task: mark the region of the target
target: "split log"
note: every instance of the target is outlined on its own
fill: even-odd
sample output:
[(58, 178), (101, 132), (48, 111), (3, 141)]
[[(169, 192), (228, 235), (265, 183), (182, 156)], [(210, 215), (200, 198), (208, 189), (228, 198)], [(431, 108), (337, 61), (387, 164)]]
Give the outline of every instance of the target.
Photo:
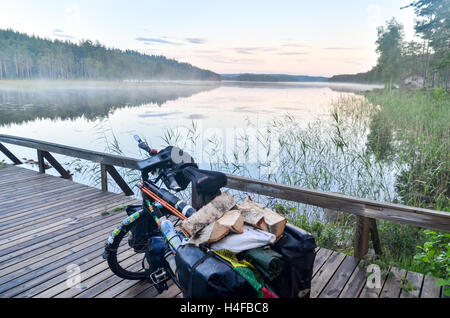
[[(240, 211), (244, 219), (244, 223), (245, 223), (254, 227), (262, 230), (268, 232), (269, 230), (264, 218), (264, 215), (263, 215), (252, 210), (241, 209)], [(237, 207), (240, 208), (240, 204), (238, 204)]]
[(190, 236), (193, 236), (207, 226), (213, 223), (224, 215), (228, 211), (234, 207), (236, 203), (232, 195), (231, 195), (228, 190), (212, 200), (211, 202), (204, 206), (199, 210), (181, 223), (181, 227), (185, 233), (186, 233)]
[(220, 240), (227, 235), (230, 231), (230, 229), (224, 225), (223, 225), (218, 222), (215, 222), (208, 225), (201, 230), (192, 237), (187, 243), (192, 244), (198, 246), (202, 244), (216, 242)]
[(226, 212), (217, 222), (222, 225), (225, 226), (233, 232), (235, 233), (239, 233), (239, 234), (243, 233), (244, 222), (244, 218), (240, 212), (239, 210), (233, 210)]
[(247, 200), (247, 201), (242, 202), (237, 205), (238, 209), (244, 214), (249, 212), (253, 212), (264, 216), (264, 220), (267, 225), (269, 232), (273, 234), (278, 238), (282, 235), (287, 222), (286, 218), (273, 211), (266, 207), (256, 202)]

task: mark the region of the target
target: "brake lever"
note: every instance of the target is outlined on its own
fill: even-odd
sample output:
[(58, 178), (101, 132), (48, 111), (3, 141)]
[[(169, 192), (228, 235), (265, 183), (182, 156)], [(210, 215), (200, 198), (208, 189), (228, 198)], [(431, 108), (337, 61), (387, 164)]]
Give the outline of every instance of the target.
[(134, 139), (138, 142), (138, 147), (149, 153), (152, 156), (158, 153), (159, 152), (155, 149), (150, 148), (146, 142), (141, 139), (138, 135), (134, 135)]

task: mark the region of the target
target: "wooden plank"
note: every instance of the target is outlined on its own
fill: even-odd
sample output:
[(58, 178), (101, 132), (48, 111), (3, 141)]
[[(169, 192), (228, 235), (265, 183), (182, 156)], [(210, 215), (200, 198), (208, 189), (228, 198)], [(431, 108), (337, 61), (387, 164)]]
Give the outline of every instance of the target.
[(49, 244), (57, 241), (63, 238), (68, 237), (76, 233), (82, 232), (86, 230), (96, 226), (99, 222), (103, 222), (102, 216), (99, 216), (98, 218), (91, 221), (77, 223), (69, 230), (65, 229), (54, 232), (48, 235), (42, 236), (37, 239), (31, 240), (26, 241), (13, 246), (13, 247), (6, 249), (0, 251), (0, 256), (9, 255), (11, 251), (22, 250), (31, 246), (35, 247), (37, 246), (41, 246), (41, 244)]
[[(41, 179), (35, 180), (38, 178), (33, 177), (33, 182), (25, 182), (21, 180), (17, 182), (11, 182), (6, 184), (6, 186), (0, 189), (1, 193), (0, 194), (2, 199), (7, 199), (13, 197), (18, 197), (16, 192), (20, 191), (23, 193), (29, 192), (33, 192), (38, 190), (41, 191), (44, 189), (48, 190), (48, 189), (57, 187), (60, 185), (65, 185), (69, 183), (61, 182), (60, 183), (61, 179), (57, 178), (52, 178), (51, 180), (45, 179)], [(77, 185), (79, 184), (73, 183), (71, 183)]]
[(77, 232), (71, 229), (72, 234), (62, 238), (60, 240), (51, 242), (50, 240), (45, 240), (25, 248), (14, 251), (4, 255), (1, 257), (0, 268), (2, 269), (11, 265), (22, 262), (32, 257), (37, 254), (38, 255), (57, 248), (65, 244), (69, 244), (74, 245), (78, 241), (85, 237), (97, 232), (100, 232), (105, 229), (113, 229), (122, 219), (120, 216), (115, 218), (106, 218), (97, 222), (91, 228), (85, 229), (82, 233), (81, 231)]
[[(80, 206), (70, 207), (65, 209), (63, 208), (50, 211), (42, 216), (33, 214), (27, 218), (17, 218), (6, 223), (0, 223), (0, 233), (1, 237), (6, 234), (21, 230), (25, 231), (47, 225), (64, 219), (67, 220), (73, 220), (82, 221), (86, 219), (98, 216), (103, 214), (105, 210), (107, 211), (118, 207), (125, 206), (120, 198), (111, 198), (106, 202), (98, 198), (94, 198), (88, 202), (80, 203)], [(119, 211), (113, 213), (118, 214), (121, 212)], [(133, 202), (126, 202), (131, 203)]]
[(144, 283), (147, 288), (149, 287), (149, 283), (145, 281), (129, 280), (123, 280), (116, 284), (116, 285), (109, 287), (104, 291), (100, 293), (95, 296), (97, 298), (112, 298), (126, 291), (135, 286), (140, 282)]
[(442, 287), (437, 285), (436, 282), (438, 278), (431, 276), (425, 276), (424, 279), (422, 289), (420, 294), (420, 298), (440, 298), (441, 291)]
[(137, 296), (139, 294), (151, 287), (150, 287), (148, 282), (144, 280), (142, 281), (137, 281), (136, 284), (131, 286), (127, 289), (115, 296), (117, 298), (133, 298)]
[(175, 298), (179, 293), (180, 295), (181, 291), (176, 284), (172, 284), (168, 289), (162, 293), (155, 296), (154, 298)]
[[(87, 288), (83, 290), (78, 290), (72, 289), (68, 290), (63, 293), (56, 295), (55, 298), (66, 298), (70, 297), (81, 298), (92, 298), (118, 283), (124, 280), (119, 277), (114, 275), (109, 268), (101, 272), (89, 278), (90, 279), (83, 280), (82, 285)], [(127, 268), (137, 264), (140, 265), (142, 264), (142, 259), (138, 261), (132, 258), (127, 258), (121, 265)]]
[[(126, 198), (119, 195), (115, 195), (111, 193), (103, 194), (99, 191), (94, 189), (77, 188), (72, 188), (73, 192), (65, 194), (64, 196), (58, 196), (54, 197), (52, 196), (43, 202), (42, 201), (34, 201), (40, 204), (27, 204), (26, 200), (22, 200), (26, 203), (13, 205), (12, 207), (5, 208), (1, 208), (2, 213), (1, 214), (2, 221), (0, 225), (1, 227), (9, 223), (7, 221), (14, 219), (17, 220), (23, 216), (31, 217), (39, 215), (43, 215), (43, 210), (48, 213), (57, 209), (69, 210), (74, 207), (82, 206), (87, 201), (94, 201), (100, 197), (104, 202), (115, 197), (121, 197), (124, 201)], [(3, 210), (7, 208), (7, 211)]]
[(325, 287), (330, 279), (344, 259), (346, 255), (338, 252), (333, 252), (332, 254), (316, 274), (313, 279), (311, 283), (311, 298), (317, 298)]
[[(106, 202), (99, 199), (90, 201), (82, 205), (62, 210), (51, 211), (43, 217), (39, 215), (34, 215), (28, 220), (24, 219), (20, 220), (18, 219), (12, 221), (18, 221), (7, 226), (0, 227), (0, 234), (2, 235), (19, 230), (23, 230), (24, 231), (44, 226), (53, 222), (65, 219), (70, 220), (84, 221), (103, 214), (105, 210), (107, 211), (124, 205), (124, 203), (136, 203), (134, 202), (124, 202), (119, 198), (110, 198), (110, 201)], [(120, 210), (119, 213), (113, 212), (116, 214), (120, 214)]]
[[(63, 291), (70, 288), (67, 284), (67, 280), (68, 276), (66, 271), (66, 267), (61, 267), (32, 279), (9, 290), (4, 294), (8, 297), (14, 297), (29, 298), (41, 293), (45, 293), (45, 297), (50, 297)], [(104, 259), (99, 254), (97, 250), (73, 261), (72, 263), (80, 267), (80, 274), (84, 277), (86, 271), (99, 265), (104, 269), (107, 265)]]
[[(41, 191), (43, 191), (39, 188), (39, 184), (32, 184), (30, 185), (26, 185), (22, 188), (16, 188), (18, 189), (13, 188), (11, 189), (12, 193), (9, 196), (9, 201), (18, 203), (22, 203), (22, 205), (26, 204), (23, 199), (26, 196), (30, 200), (34, 197), (42, 197)], [(58, 179), (64, 182), (49, 182), (42, 180), (40, 185), (49, 185), (47, 191), (52, 190), (57, 190), (62, 187), (68, 187), (75, 188), (81, 190), (88, 190), (93, 192), (97, 189), (91, 187), (83, 186), (79, 184), (66, 180), (60, 179), (61, 178), (51, 177), (54, 179)], [(2, 210), (6, 208), (2, 206)], [(19, 194), (20, 191), (21, 197)]]
[[(80, 289), (74, 289), (66, 285), (67, 274), (64, 272), (54, 278), (55, 283), (52, 283), (51, 288), (41, 288), (41, 285), (37, 285), (34, 290), (29, 291), (32, 295), (32, 297), (45, 298), (55, 297), (57, 295), (62, 295), (59, 297), (70, 297), (70, 295), (75, 295), (89, 289), (89, 284), (88, 280), (96, 275), (109, 270), (107, 262), (97, 253), (96, 255), (92, 254), (92, 257), (83, 257), (74, 263), (80, 266), (80, 274), (81, 276)], [(129, 257), (134, 253), (131, 249), (121, 252)], [(46, 280), (45, 284), (47, 284)]]
[(0, 151), (8, 157), (13, 163), (17, 165), (18, 164), (22, 164), (22, 162), (13, 154), (1, 143), (0, 144)]
[(40, 262), (41, 260), (50, 258), (51, 257), (59, 256), (69, 250), (73, 252), (83, 247), (83, 243), (90, 243), (96, 240), (106, 240), (107, 236), (113, 230), (106, 228), (86, 236), (76, 241), (72, 241), (66, 244), (60, 245), (59, 247), (43, 252), (36, 254), (31, 257), (21, 261), (14, 264), (9, 263), (8, 266), (1, 266), (3, 267), (0, 271), (0, 277), (1, 277), (21, 269), (22, 268), (27, 267), (27, 270), (33, 268), (33, 265)]
[(348, 280), (339, 296), (339, 298), (357, 298), (359, 295), (366, 282), (366, 268), (357, 266), (353, 272), (349, 280)]
[(332, 251), (327, 249), (322, 248), (317, 252), (313, 266), (313, 278), (333, 252)]
[(403, 269), (391, 268), (388, 276), (379, 296), (381, 298), (398, 298), (400, 294), (401, 290), (401, 279), (406, 275), (406, 271)]
[[(35, 239), (39, 237), (47, 235), (49, 233), (54, 231), (53, 227), (58, 228), (64, 227), (64, 224), (60, 222), (55, 222), (55, 224), (51, 224), (41, 229), (35, 229), (28, 233), (21, 233), (14, 235), (8, 235), (4, 239), (0, 241), (0, 251), (4, 250), (14, 245), (27, 241)], [(76, 219), (72, 219), (71, 222), (73, 224), (77, 223)], [(70, 225), (71, 224), (66, 224), (66, 227)]]
[(424, 275), (419, 273), (408, 271), (406, 278), (412, 285), (416, 287), (416, 290), (410, 290), (408, 291), (402, 288), (401, 295), (400, 293), (400, 298), (417, 298), (419, 297), (422, 286), (423, 278)]
[(56, 198), (63, 199), (67, 196), (62, 195), (69, 190), (73, 190), (78, 192), (82, 192), (91, 191), (90, 189), (77, 187), (77, 184), (65, 184), (58, 187), (54, 187), (41, 192), (34, 191), (32, 192), (25, 192), (16, 193), (16, 197), (12, 197), (9, 199), (3, 201), (2, 210), (8, 210), (12, 208), (19, 208), (23, 206), (32, 206), (35, 202), (39, 203), (43, 203), (47, 202), (56, 195)]
[[(151, 287), (150, 287), (136, 296), (135, 298), (154, 298), (159, 294), (156, 289), (157, 288)], [(167, 284), (168, 284), (169, 289), (174, 284), (172, 280), (169, 280)], [(163, 293), (166, 292), (168, 291), (164, 291)]]
[(56, 269), (61, 268), (65, 270), (65, 266), (71, 263), (71, 262), (92, 252), (101, 250), (104, 245), (104, 241), (101, 241), (94, 244), (87, 248), (77, 252), (66, 255), (59, 259), (46, 264), (47, 265), (38, 268), (32, 271), (28, 271), (24, 270), (19, 273), (15, 273), (9, 277), (8, 276), (9, 280), (2, 281), (0, 288), (0, 294), (2, 294), (6, 291), (10, 289), (26, 282), (36, 277), (55, 270)]
[(326, 286), (323, 290), (319, 297), (322, 298), (337, 298), (341, 292), (343, 288), (349, 279), (359, 262), (358, 260), (350, 256), (346, 256), (344, 260), (334, 274)]
[(103, 202), (107, 202), (107, 199), (98, 192), (87, 189), (81, 189), (76, 192), (79, 197), (69, 196), (66, 195), (62, 197), (61, 196), (50, 199), (44, 203), (36, 204), (32, 205), (28, 204), (21, 206), (20, 205), (11, 207), (8, 210), (9, 213), (3, 213), (2, 218), (3, 222), (0, 223), (0, 227), (6, 225), (7, 221), (14, 220), (18, 221), (20, 217), (21, 218), (26, 216), (33, 217), (39, 215), (43, 215), (47, 212), (50, 212), (56, 209), (69, 209), (87, 202), (91, 202), (96, 199), (100, 198)]

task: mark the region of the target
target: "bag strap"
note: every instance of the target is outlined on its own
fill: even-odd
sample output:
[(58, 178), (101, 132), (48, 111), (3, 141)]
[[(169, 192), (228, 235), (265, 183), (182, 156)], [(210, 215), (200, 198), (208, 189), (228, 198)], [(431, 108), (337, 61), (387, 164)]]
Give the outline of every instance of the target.
[[(196, 261), (192, 267), (192, 272), (194, 272), (194, 270), (208, 258), (212, 256), (213, 253), (206, 251), (204, 255), (198, 260)], [(189, 278), (188, 291), (189, 295), (192, 295), (192, 291), (193, 275), (188, 275), (190, 276)]]

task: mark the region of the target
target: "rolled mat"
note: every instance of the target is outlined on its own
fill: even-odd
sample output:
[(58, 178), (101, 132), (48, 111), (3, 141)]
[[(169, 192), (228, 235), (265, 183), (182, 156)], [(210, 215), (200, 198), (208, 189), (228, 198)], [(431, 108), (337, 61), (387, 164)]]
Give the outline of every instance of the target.
[(254, 249), (248, 250), (239, 255), (248, 261), (256, 267), (266, 276), (271, 280), (275, 279), (284, 269), (284, 263), (282, 259), (282, 255), (274, 251), (269, 248), (258, 248)]

